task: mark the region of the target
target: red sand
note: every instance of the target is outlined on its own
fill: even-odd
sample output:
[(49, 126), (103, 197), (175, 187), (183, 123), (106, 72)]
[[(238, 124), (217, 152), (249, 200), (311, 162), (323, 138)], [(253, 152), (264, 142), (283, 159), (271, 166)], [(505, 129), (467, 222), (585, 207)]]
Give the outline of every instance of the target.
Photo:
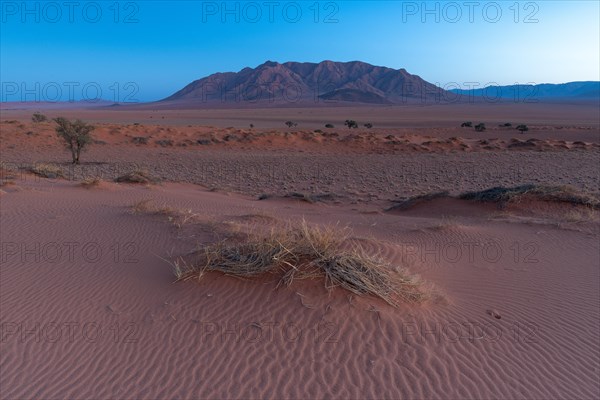
[[(438, 151), (431, 144), (422, 149), (375, 154), (387, 132), (353, 147), (337, 143), (323, 147), (299, 138), (279, 138), (280, 142), (227, 143), (189, 148), (131, 145), (131, 138), (152, 127), (123, 127), (111, 136), (112, 126), (101, 126), (97, 138), (108, 143), (94, 146), (83, 156), (84, 168), (129, 161), (140, 163), (169, 180), (192, 180), (202, 160), (244, 167), (272, 162), (309, 166), (327, 161), (335, 174), (298, 182), (296, 175), (232, 184), (230, 174), (202, 178), (204, 186), (168, 182), (152, 186), (103, 183), (88, 190), (73, 180), (36, 178), (22, 173), (0, 188), (2, 262), (0, 269), (0, 397), (4, 399), (39, 398), (434, 398), (562, 398), (599, 398), (600, 348), (600, 225), (597, 211), (565, 205), (525, 204), (504, 210), (448, 199), (423, 204), (405, 212), (384, 211), (395, 198), (444, 188), (453, 192), (514, 183), (568, 183), (582, 189), (598, 191), (598, 127), (568, 122), (568, 132), (553, 125), (543, 129), (549, 142), (564, 140), (567, 148), (460, 151), (451, 144)], [(175, 283), (170, 260), (214, 239), (215, 232), (247, 225), (268, 226), (278, 221), (298, 221), (304, 218), (311, 224), (349, 225), (362, 248), (422, 276), (436, 294), (428, 303), (392, 308), (376, 298), (350, 296), (339, 288), (328, 294), (321, 282), (297, 282), (290, 288), (277, 288), (274, 279), (243, 280), (211, 273), (199, 282)], [(19, 163), (68, 161), (50, 126), (39, 127), (2, 112), (2, 162)], [(198, 215), (179, 229), (164, 215), (132, 214), (131, 205), (149, 198), (155, 204)], [(178, 126), (156, 138), (178, 141), (197, 130), (223, 137), (227, 130)], [(408, 181), (402, 181), (396, 166), (406, 158), (429, 167)], [(312, 195), (330, 192), (340, 197), (313, 204), (281, 197), (296, 190)], [(465, 162), (475, 163), (485, 173), (443, 174), (446, 169)], [(520, 166), (522, 174), (509, 174), (511, 164)], [(276, 196), (259, 201), (256, 194), (265, 192)], [(489, 176), (489, 164), (502, 173)], [(587, 143), (584, 149), (572, 144), (580, 139)], [(423, 138), (416, 134), (409, 141), (423, 143)], [(451, 130), (432, 123), (432, 129)], [(474, 134), (464, 140), (473, 145)]]

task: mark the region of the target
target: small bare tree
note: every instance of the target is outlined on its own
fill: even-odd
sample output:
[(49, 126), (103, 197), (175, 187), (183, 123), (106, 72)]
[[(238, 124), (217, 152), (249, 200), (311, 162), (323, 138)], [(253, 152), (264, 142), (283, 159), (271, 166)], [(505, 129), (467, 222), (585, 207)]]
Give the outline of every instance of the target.
[(521, 132), (521, 134), (522, 134), (527, 131), (529, 130), (528, 126), (523, 124), (521, 125), (519, 125), (515, 128)]
[(57, 123), (56, 134), (64, 140), (67, 148), (71, 151), (73, 164), (79, 164), (79, 160), (82, 149), (83, 151), (92, 141), (91, 133), (95, 128), (95, 127), (80, 120), (71, 121), (62, 117), (58, 117), (53, 120)]

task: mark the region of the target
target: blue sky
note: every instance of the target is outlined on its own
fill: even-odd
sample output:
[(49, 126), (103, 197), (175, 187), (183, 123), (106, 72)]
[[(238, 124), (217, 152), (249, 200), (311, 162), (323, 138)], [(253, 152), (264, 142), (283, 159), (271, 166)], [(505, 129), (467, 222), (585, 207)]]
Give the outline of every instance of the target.
[(551, 83), (585, 80), (600, 80), (600, 8), (598, 1), (478, 1), (432, 2), (414, 1), (244, 1), (240, 2), (204, 1), (49, 1), (27, 2), (1, 0), (0, 71), (2, 86), (1, 101), (74, 99), (102, 97), (112, 101), (150, 101), (164, 98), (194, 80), (215, 72), (237, 71), (247, 66), (254, 67), (266, 61), (362, 61), (394, 68), (403, 68), (441, 86), (455, 82), (462, 86), (469, 82), (482, 84)]

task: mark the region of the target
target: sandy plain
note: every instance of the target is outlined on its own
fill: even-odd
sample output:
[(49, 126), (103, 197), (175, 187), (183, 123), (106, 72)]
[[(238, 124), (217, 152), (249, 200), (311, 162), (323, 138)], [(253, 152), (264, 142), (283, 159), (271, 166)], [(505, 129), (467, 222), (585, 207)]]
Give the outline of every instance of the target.
[[(527, 104), (232, 110), (85, 109), (45, 110), (49, 117), (81, 118), (95, 124), (94, 142), (78, 167), (72, 165), (50, 122), (32, 123), (32, 110), (3, 108), (0, 120), (0, 153), (2, 162), (0, 304), (1, 314), (0, 397), (5, 398), (469, 398), (600, 398), (600, 226), (597, 207), (528, 197), (503, 205), (457, 199), (461, 193), (497, 187), (569, 185), (575, 191), (594, 197), (600, 192), (600, 115), (596, 104)], [(171, 261), (230, 232), (304, 220), (312, 226), (350, 227), (352, 244), (420, 277), (431, 296), (426, 302), (393, 307), (373, 296), (355, 296), (340, 288), (327, 291), (320, 280), (295, 282), (291, 287), (277, 287), (277, 277), (267, 276), (244, 280), (210, 271), (200, 281), (176, 282)], [(114, 179), (133, 170), (143, 170), (156, 181), (142, 184), (116, 183)], [(43, 178), (30, 171), (41, 164), (55, 167), (60, 173)], [(402, 207), (410, 197), (442, 192), (447, 194)], [(459, 127), (463, 121), (487, 124), (485, 133)], [(362, 126), (349, 130), (342, 121), (355, 118)], [(513, 128), (526, 123), (530, 130), (522, 134)], [(98, 177), (88, 188), (81, 182)], [(287, 119), (299, 124), (286, 128)]]

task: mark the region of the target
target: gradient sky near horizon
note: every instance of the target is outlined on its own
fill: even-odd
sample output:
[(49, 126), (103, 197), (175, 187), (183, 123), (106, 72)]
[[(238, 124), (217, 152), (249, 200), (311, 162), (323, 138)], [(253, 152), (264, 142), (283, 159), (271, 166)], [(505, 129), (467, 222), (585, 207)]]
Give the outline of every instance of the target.
[(205, 1), (1, 1), (0, 67), (1, 101), (55, 101), (61, 94), (61, 100), (101, 97), (110, 101), (153, 101), (166, 97), (192, 81), (216, 72), (237, 71), (245, 67), (255, 67), (267, 60), (317, 62), (324, 60), (343, 61), (357, 60), (398, 69), (403, 68), (441, 86), (455, 82), (462, 86), (469, 82), (477, 82), (484, 86), (491, 84), (558, 83), (600, 79), (600, 6), (598, 1), (367, 1), (243, 1), (239, 2)]

